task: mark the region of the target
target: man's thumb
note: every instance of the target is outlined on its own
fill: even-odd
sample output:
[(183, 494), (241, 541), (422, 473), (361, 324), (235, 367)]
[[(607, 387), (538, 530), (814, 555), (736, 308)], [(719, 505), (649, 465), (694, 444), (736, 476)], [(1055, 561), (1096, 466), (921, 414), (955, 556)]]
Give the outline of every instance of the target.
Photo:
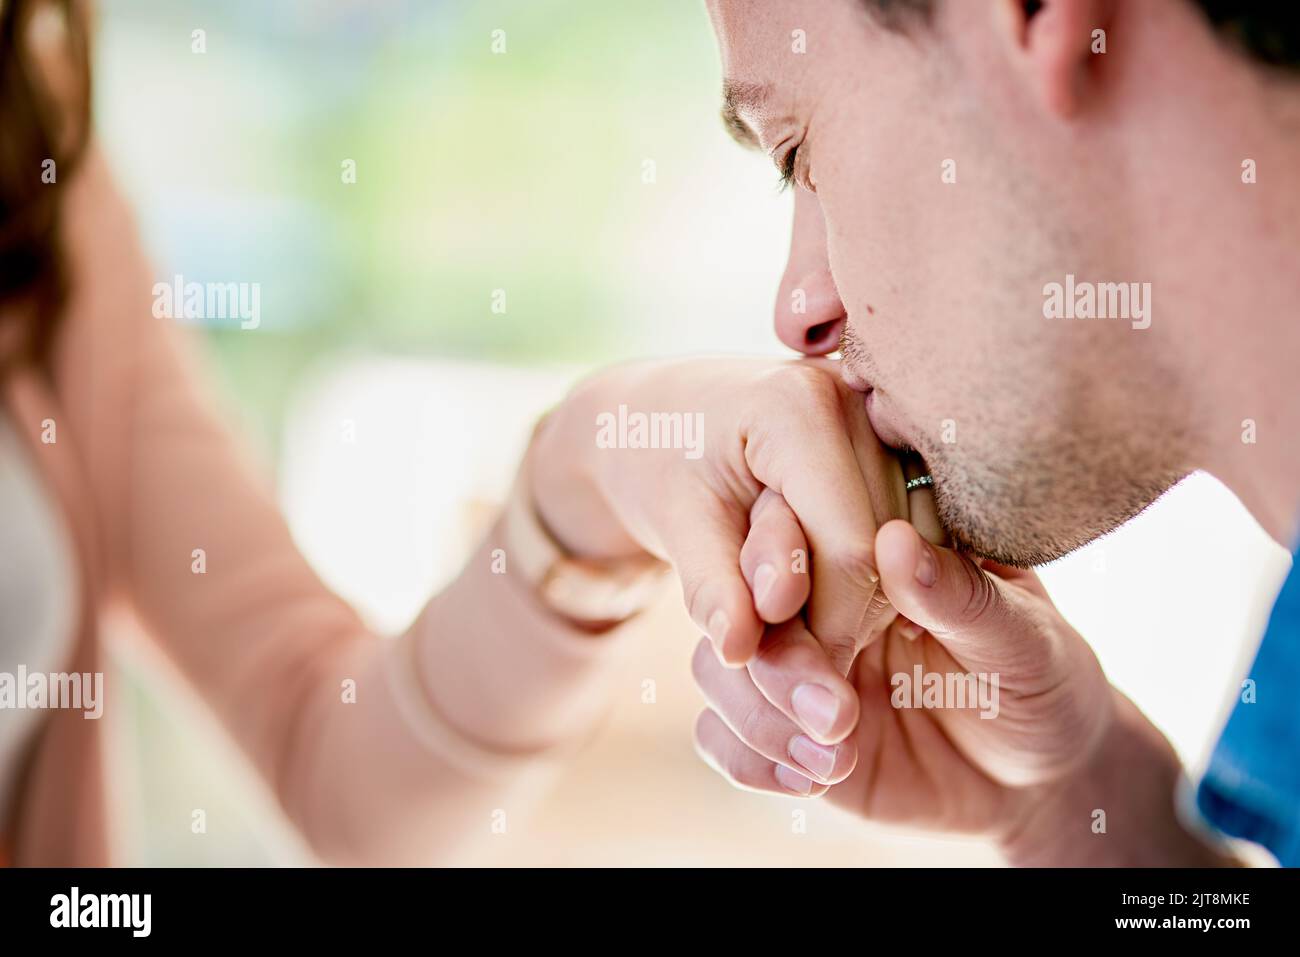
[(1005, 625), (1005, 599), (996, 580), (967, 557), (952, 550), (927, 543), (909, 523), (903, 520), (894, 520), (879, 528), (876, 539), (876, 560), (883, 590), (898, 613), (920, 625), (955, 652), (971, 640), (978, 640)]

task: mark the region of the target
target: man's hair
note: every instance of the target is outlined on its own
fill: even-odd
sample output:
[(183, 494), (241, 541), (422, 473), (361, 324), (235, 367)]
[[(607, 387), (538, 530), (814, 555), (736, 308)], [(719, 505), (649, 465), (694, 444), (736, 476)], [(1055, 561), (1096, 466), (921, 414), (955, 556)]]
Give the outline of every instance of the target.
[[(1300, 70), (1300, 6), (1288, 0), (1188, 0), (1202, 12), (1215, 30), (1257, 61), (1272, 66)], [(938, 0), (865, 0), (869, 11), (884, 27), (899, 30), (911, 21), (928, 20)], [(1031, 13), (1041, 7), (1041, 0), (1022, 0)]]
[(1300, 69), (1300, 10), (1292, 3), (1271, 2), (1267, 0), (1193, 0), (1219, 32), (1230, 39), (1254, 58), (1269, 65)]

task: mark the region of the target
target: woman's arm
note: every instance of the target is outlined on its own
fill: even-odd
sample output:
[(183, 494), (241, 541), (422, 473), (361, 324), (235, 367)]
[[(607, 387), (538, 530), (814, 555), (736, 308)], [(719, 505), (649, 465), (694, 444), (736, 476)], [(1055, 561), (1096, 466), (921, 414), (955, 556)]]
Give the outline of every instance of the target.
[[(153, 278), (137, 240), (135, 225), (100, 156), (93, 152), (67, 196), (67, 241), (76, 288), (54, 362), (64, 421), (58, 425), (81, 449), (113, 589), (124, 597), (270, 783), (284, 809), (319, 854), (335, 861), (429, 862), (468, 835), (488, 832), (493, 814), (540, 763), (527, 755), (587, 735), (600, 712), (604, 671), (618, 636), (592, 638), (549, 616), (508, 576), (490, 574), (491, 536), (457, 582), (433, 600), (404, 639), (389, 642), (369, 633), (352, 609), (324, 586), (301, 557), (270, 495), (208, 403), (182, 328), (151, 315)], [(440, 717), (428, 695), (441, 690), (454, 706), (462, 694), (475, 704), (452, 722)], [(194, 552), (200, 548), (205, 568), (196, 574)], [(472, 729), (464, 724), (473, 713), (484, 719)], [(345, 691), (355, 682), (355, 704)]]

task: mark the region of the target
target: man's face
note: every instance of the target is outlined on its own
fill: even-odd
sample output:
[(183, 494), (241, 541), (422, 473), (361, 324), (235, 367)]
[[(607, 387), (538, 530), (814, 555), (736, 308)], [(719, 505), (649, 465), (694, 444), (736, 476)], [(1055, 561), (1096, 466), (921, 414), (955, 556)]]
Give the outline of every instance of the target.
[(1044, 284), (1067, 279), (1128, 282), (1150, 279), (1150, 265), (1136, 256), (1122, 190), (1114, 187), (1123, 163), (1105, 143), (1086, 143), (1087, 124), (1064, 122), (1038, 107), (1003, 48), (1016, 29), (998, 20), (1020, 4), (938, 2), (932, 16), (889, 29), (870, 13), (866, 0), (709, 0), (719, 41), (733, 134), (751, 140), (793, 176), (796, 195), (794, 237), (776, 303), (777, 334), (791, 347), (816, 355), (843, 346), (845, 379), (865, 393), (872, 423), (885, 443), (919, 451), (935, 478), (940, 513), (957, 543), (1008, 564), (1036, 564), (1059, 556), (1133, 516), (1189, 470), (1186, 436), (1171, 406), (1177, 401), (1153, 339), (1124, 321), (1071, 322), (1044, 318)]

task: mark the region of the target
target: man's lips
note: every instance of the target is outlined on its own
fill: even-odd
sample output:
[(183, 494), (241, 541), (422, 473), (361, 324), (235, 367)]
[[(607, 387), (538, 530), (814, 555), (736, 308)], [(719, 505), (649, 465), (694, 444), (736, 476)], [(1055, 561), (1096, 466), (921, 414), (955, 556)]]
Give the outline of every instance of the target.
[(841, 376), (850, 389), (864, 393), (864, 407), (873, 430), (882, 443), (895, 449), (903, 449), (911, 447), (898, 430), (893, 427), (882, 408), (883, 402), (870, 382), (846, 363), (841, 361)]
[(878, 399), (874, 389), (868, 389), (864, 399), (866, 413), (873, 430), (882, 443), (895, 449), (903, 449), (911, 446), (907, 442), (888, 420), (881, 408), (882, 403)]
[(864, 393), (870, 392), (873, 387), (866, 379), (852, 368), (848, 361), (842, 359), (838, 364), (842, 380), (852, 390)]

